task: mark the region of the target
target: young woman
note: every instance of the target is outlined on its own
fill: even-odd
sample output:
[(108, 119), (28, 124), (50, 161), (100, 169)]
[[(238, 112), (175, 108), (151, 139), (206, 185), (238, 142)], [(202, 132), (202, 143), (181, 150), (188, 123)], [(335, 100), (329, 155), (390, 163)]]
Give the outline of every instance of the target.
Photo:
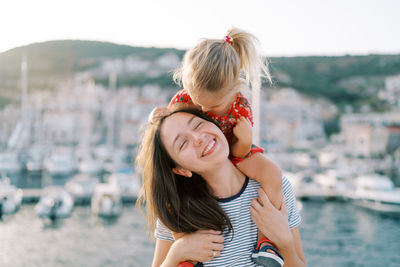
[[(266, 195), (262, 190), (258, 191), (260, 184), (241, 173), (229, 159), (229, 145), (222, 131), (210, 120), (195, 111), (176, 111), (154, 123), (146, 130), (137, 160), (143, 171), (143, 188), (140, 200), (145, 201), (150, 229), (155, 231), (157, 240), (153, 266), (177, 266), (180, 262), (189, 260), (202, 261), (205, 266), (256, 266), (251, 257), (257, 237), (257, 227), (268, 236), (285, 259), (285, 266), (306, 266), (298, 227), (300, 219), (290, 185), (285, 178), (282, 182), (284, 198), (287, 205), (288, 216), (286, 220), (281, 220), (284, 216), (269, 203)], [(187, 233), (174, 242), (172, 233)], [(259, 201), (251, 201), (260, 195)]]

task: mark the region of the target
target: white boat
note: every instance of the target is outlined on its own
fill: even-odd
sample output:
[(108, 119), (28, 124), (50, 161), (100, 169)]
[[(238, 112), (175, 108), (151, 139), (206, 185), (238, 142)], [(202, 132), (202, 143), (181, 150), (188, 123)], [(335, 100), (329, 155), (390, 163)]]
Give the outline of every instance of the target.
[(6, 177), (4, 173), (3, 172), (3, 176), (0, 180), (0, 218), (1, 218), (3, 214), (11, 214), (16, 212), (20, 206), (22, 201), (23, 196), (23, 192), (22, 190), (17, 188), (10, 183), (10, 179)]
[(141, 185), (139, 178), (135, 172), (130, 168), (126, 168), (124, 169), (120, 169), (119, 172), (112, 173), (108, 178), (109, 183), (118, 187), (123, 201), (136, 201), (138, 196)]
[(0, 153), (0, 173), (2, 173), (4, 172), (8, 174), (14, 174), (20, 172), (22, 167), (20, 163), (18, 158), (18, 154), (10, 152), (6, 152), (4, 153)]
[(99, 182), (98, 178), (87, 174), (78, 174), (74, 176), (65, 184), (65, 189), (71, 194), (74, 199), (74, 203), (77, 204), (77, 203), (82, 204), (88, 203), (90, 202), (95, 190), (96, 186)]
[(79, 170), (81, 173), (85, 173), (94, 175), (98, 174), (103, 170), (102, 163), (94, 158), (90, 156), (80, 159), (82, 160), (79, 163)]
[(104, 217), (112, 217), (119, 216), (122, 211), (122, 202), (119, 190), (115, 185), (105, 183), (101, 183), (96, 185), (95, 192), (94, 196), (92, 197), (91, 206), (92, 213), (99, 216)]
[(111, 157), (106, 158), (104, 162), (104, 170), (110, 173), (117, 172), (121, 169), (129, 168), (130, 163), (129, 162), (129, 154), (127, 150), (125, 149), (119, 148), (121, 149), (115, 149), (112, 154)]
[(89, 147), (80, 147), (75, 150), (75, 158), (77, 159), (78, 163), (78, 169), (80, 173), (84, 173), (94, 175), (98, 174), (103, 171), (103, 164), (102, 160), (97, 158), (94, 154)]
[(392, 181), (388, 177), (375, 174), (370, 175), (362, 175), (357, 177), (353, 182), (352, 186), (353, 188), (346, 193), (347, 198), (351, 200), (353, 204), (368, 209), (386, 213), (393, 213), (400, 214), (400, 191), (396, 190)]
[(297, 198), (301, 199), (320, 200), (327, 200), (337, 198), (343, 196), (338, 190), (342, 187), (340, 187), (337, 179), (333, 172), (318, 173), (318, 174), (302, 172), (296, 173), (286, 173), (285, 175), (291, 182), (295, 192)]
[(74, 205), (73, 197), (61, 186), (50, 186), (43, 189), (40, 199), (38, 203), (35, 207), (35, 211), (38, 216), (44, 218), (49, 218), (53, 220), (57, 218), (62, 218), (67, 217), (70, 215)]
[(72, 173), (76, 170), (76, 164), (73, 155), (72, 151), (68, 149), (58, 149), (52, 153), (49, 157), (45, 159), (44, 163), (44, 167), (47, 173), (52, 176), (61, 175), (68, 175)]
[(45, 156), (45, 149), (38, 146), (33, 146), (28, 152), (28, 157), (26, 165), (27, 170), (31, 172), (38, 172), (42, 171), (43, 167), (43, 163)]

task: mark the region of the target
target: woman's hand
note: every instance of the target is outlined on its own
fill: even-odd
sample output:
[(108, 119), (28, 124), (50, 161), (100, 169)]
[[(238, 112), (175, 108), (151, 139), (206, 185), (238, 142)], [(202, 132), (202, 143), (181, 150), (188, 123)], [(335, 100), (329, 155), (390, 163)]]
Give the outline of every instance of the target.
[(261, 187), (258, 190), (259, 196), (257, 200), (257, 198), (252, 200), (252, 204), (250, 208), (250, 212), (253, 220), (257, 226), (259, 230), (279, 248), (291, 245), (292, 241), (292, 236), (288, 224), (288, 220), (286, 206), (283, 195), (282, 198), (282, 205), (280, 210), (276, 209), (269, 200), (268, 197)]
[(174, 242), (170, 250), (170, 256), (172, 256), (180, 262), (186, 261), (190, 260), (200, 262), (204, 262), (211, 261), (214, 257), (218, 257), (220, 254), (220, 252), (223, 248), (223, 243), (224, 239), (220, 231), (208, 230), (200, 230), (193, 233), (184, 235)]

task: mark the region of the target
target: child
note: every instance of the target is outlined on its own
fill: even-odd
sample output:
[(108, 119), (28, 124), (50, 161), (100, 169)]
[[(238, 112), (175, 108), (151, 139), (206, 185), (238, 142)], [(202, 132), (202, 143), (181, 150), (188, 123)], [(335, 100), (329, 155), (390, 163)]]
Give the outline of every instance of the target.
[[(260, 183), (262, 187), (275, 207), (279, 209), (281, 205), (282, 187), (281, 173), (280, 168), (263, 154), (264, 150), (252, 144), (252, 129), (253, 121), (251, 108), (249, 102), (240, 91), (249, 84), (252, 90), (260, 90), (260, 82), (262, 75), (271, 81), (267, 66), (264, 64), (258, 48), (258, 40), (252, 35), (240, 29), (232, 28), (224, 39), (203, 39), (193, 48), (185, 54), (181, 67), (174, 75), (174, 80), (179, 84), (183, 84), (184, 89), (178, 92), (170, 102), (168, 108), (157, 108), (153, 110), (150, 119), (164, 115), (177, 106), (181, 105), (198, 107), (209, 117), (217, 122), (226, 136), (231, 147), (231, 160), (244, 174)], [(283, 259), (270, 240), (264, 237), (259, 230), (259, 239), (252, 257), (253, 261), (264, 266), (283, 266)]]

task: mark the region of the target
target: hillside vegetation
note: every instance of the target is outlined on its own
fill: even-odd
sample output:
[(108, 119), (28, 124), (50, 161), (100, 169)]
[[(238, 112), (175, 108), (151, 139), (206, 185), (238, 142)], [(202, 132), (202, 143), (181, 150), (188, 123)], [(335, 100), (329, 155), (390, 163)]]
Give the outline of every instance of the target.
[[(400, 74), (400, 55), (369, 55), (367, 56), (314, 57), (275, 57), (269, 59), (271, 71), (274, 78), (274, 87), (292, 87), (310, 96), (325, 96), (341, 107), (350, 105), (357, 109), (366, 104), (376, 111), (383, 111), (389, 108), (387, 104), (378, 99), (377, 92), (384, 87), (384, 80), (386, 76)], [(22, 56), (25, 52), (28, 60), (29, 90), (44, 89), (52, 89), (57, 81), (71, 77), (78, 72), (94, 69), (100, 66), (101, 62), (106, 59), (118, 58), (123, 59), (128, 56), (134, 56), (146, 61), (153, 61), (164, 54), (174, 53), (181, 59), (185, 51), (175, 49), (135, 47), (104, 42), (71, 40), (62, 40), (37, 43), (22, 47), (15, 48), (0, 54), (0, 106), (8, 103), (10, 92), (17, 94), (20, 89), (20, 68)], [(156, 76), (150, 76), (128, 73), (124, 75), (118, 76), (118, 86), (141, 86), (148, 83), (156, 83), (163, 87), (167, 87), (173, 85), (170, 72), (166, 72)], [(109, 80), (105, 77), (94, 77), (97, 82), (107, 85)]]

